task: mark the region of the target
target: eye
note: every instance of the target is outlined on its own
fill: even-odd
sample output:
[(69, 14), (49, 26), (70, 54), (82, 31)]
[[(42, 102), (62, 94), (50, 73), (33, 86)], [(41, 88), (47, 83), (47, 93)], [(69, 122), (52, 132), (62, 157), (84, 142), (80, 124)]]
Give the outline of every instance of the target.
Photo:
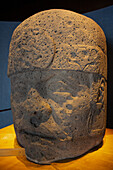
[(21, 94), (22, 95), (26, 94), (27, 90), (27, 87), (23, 85), (18, 85), (15, 90)]
[(46, 81), (41, 81), (37, 83), (36, 86), (37, 91), (39, 92), (42, 97), (46, 97), (47, 94), (46, 89)]
[(12, 91), (12, 94), (13, 98), (16, 102), (20, 102), (25, 100), (27, 93), (27, 86), (24, 85), (24, 84), (18, 83), (20, 84), (16, 84)]

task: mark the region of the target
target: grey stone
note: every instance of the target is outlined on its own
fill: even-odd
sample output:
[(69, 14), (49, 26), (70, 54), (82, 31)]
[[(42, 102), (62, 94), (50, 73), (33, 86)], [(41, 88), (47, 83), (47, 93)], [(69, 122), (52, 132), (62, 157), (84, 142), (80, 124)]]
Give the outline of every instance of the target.
[(50, 9), (52, 10), (43, 11), (36, 14), (23, 21), (15, 30), (12, 36), (9, 52), (8, 69), (8, 75), (11, 81), (11, 106), (13, 115), (15, 130), (19, 144), (25, 148), (27, 158), (31, 161), (42, 164), (48, 164), (54, 161), (78, 156), (84, 153), (101, 143), (103, 138), (106, 126), (107, 86), (107, 61), (106, 38), (101, 28), (94, 21), (87, 17), (71, 11), (59, 9)]

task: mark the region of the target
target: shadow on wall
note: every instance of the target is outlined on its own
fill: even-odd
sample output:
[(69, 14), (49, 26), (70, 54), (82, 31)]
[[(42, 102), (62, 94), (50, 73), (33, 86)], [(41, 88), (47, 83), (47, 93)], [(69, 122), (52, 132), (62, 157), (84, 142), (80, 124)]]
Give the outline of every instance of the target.
[(113, 128), (113, 116), (112, 112), (113, 108), (113, 87), (112, 89), (113, 85), (113, 39), (110, 40), (109, 38), (107, 43), (108, 49), (108, 90), (107, 103), (108, 101), (107, 108), (107, 127), (112, 128)]

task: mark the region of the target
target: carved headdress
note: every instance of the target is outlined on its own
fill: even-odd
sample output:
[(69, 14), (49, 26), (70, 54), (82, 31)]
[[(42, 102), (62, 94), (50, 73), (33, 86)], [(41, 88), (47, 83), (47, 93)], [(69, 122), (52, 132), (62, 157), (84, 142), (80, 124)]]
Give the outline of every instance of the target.
[(21, 72), (28, 70), (43, 69), (64, 69), (75, 70), (79, 71), (97, 73), (103, 75), (107, 79), (106, 71), (107, 67), (106, 46), (106, 40), (103, 32), (101, 28), (92, 20), (84, 16), (74, 12), (60, 9), (54, 9), (40, 12), (30, 17), (20, 24), (14, 31), (10, 45), (9, 53), (8, 70), (8, 77), (16, 73)]

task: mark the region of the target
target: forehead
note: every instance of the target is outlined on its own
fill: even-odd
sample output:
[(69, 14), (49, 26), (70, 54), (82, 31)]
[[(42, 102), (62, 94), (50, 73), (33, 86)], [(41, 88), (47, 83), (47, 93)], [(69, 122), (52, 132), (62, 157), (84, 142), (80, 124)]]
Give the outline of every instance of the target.
[(88, 86), (89, 88), (93, 82), (98, 82), (98, 81), (101, 77), (100, 75), (96, 74), (89, 73), (83, 72), (72, 70), (62, 70), (58, 69), (60, 70), (41, 70), (29, 71), (21, 73), (16, 74), (12, 76), (11, 77), (11, 84), (15, 84), (22, 83), (27, 84), (25, 83), (30, 84), (34, 84), (35, 82), (39, 83), (37, 82), (45, 82), (45, 83), (49, 81), (52, 82), (50, 81), (54, 81), (56, 82), (62, 80), (69, 82), (73, 84), (73, 83), (76, 84), (83, 84)]

